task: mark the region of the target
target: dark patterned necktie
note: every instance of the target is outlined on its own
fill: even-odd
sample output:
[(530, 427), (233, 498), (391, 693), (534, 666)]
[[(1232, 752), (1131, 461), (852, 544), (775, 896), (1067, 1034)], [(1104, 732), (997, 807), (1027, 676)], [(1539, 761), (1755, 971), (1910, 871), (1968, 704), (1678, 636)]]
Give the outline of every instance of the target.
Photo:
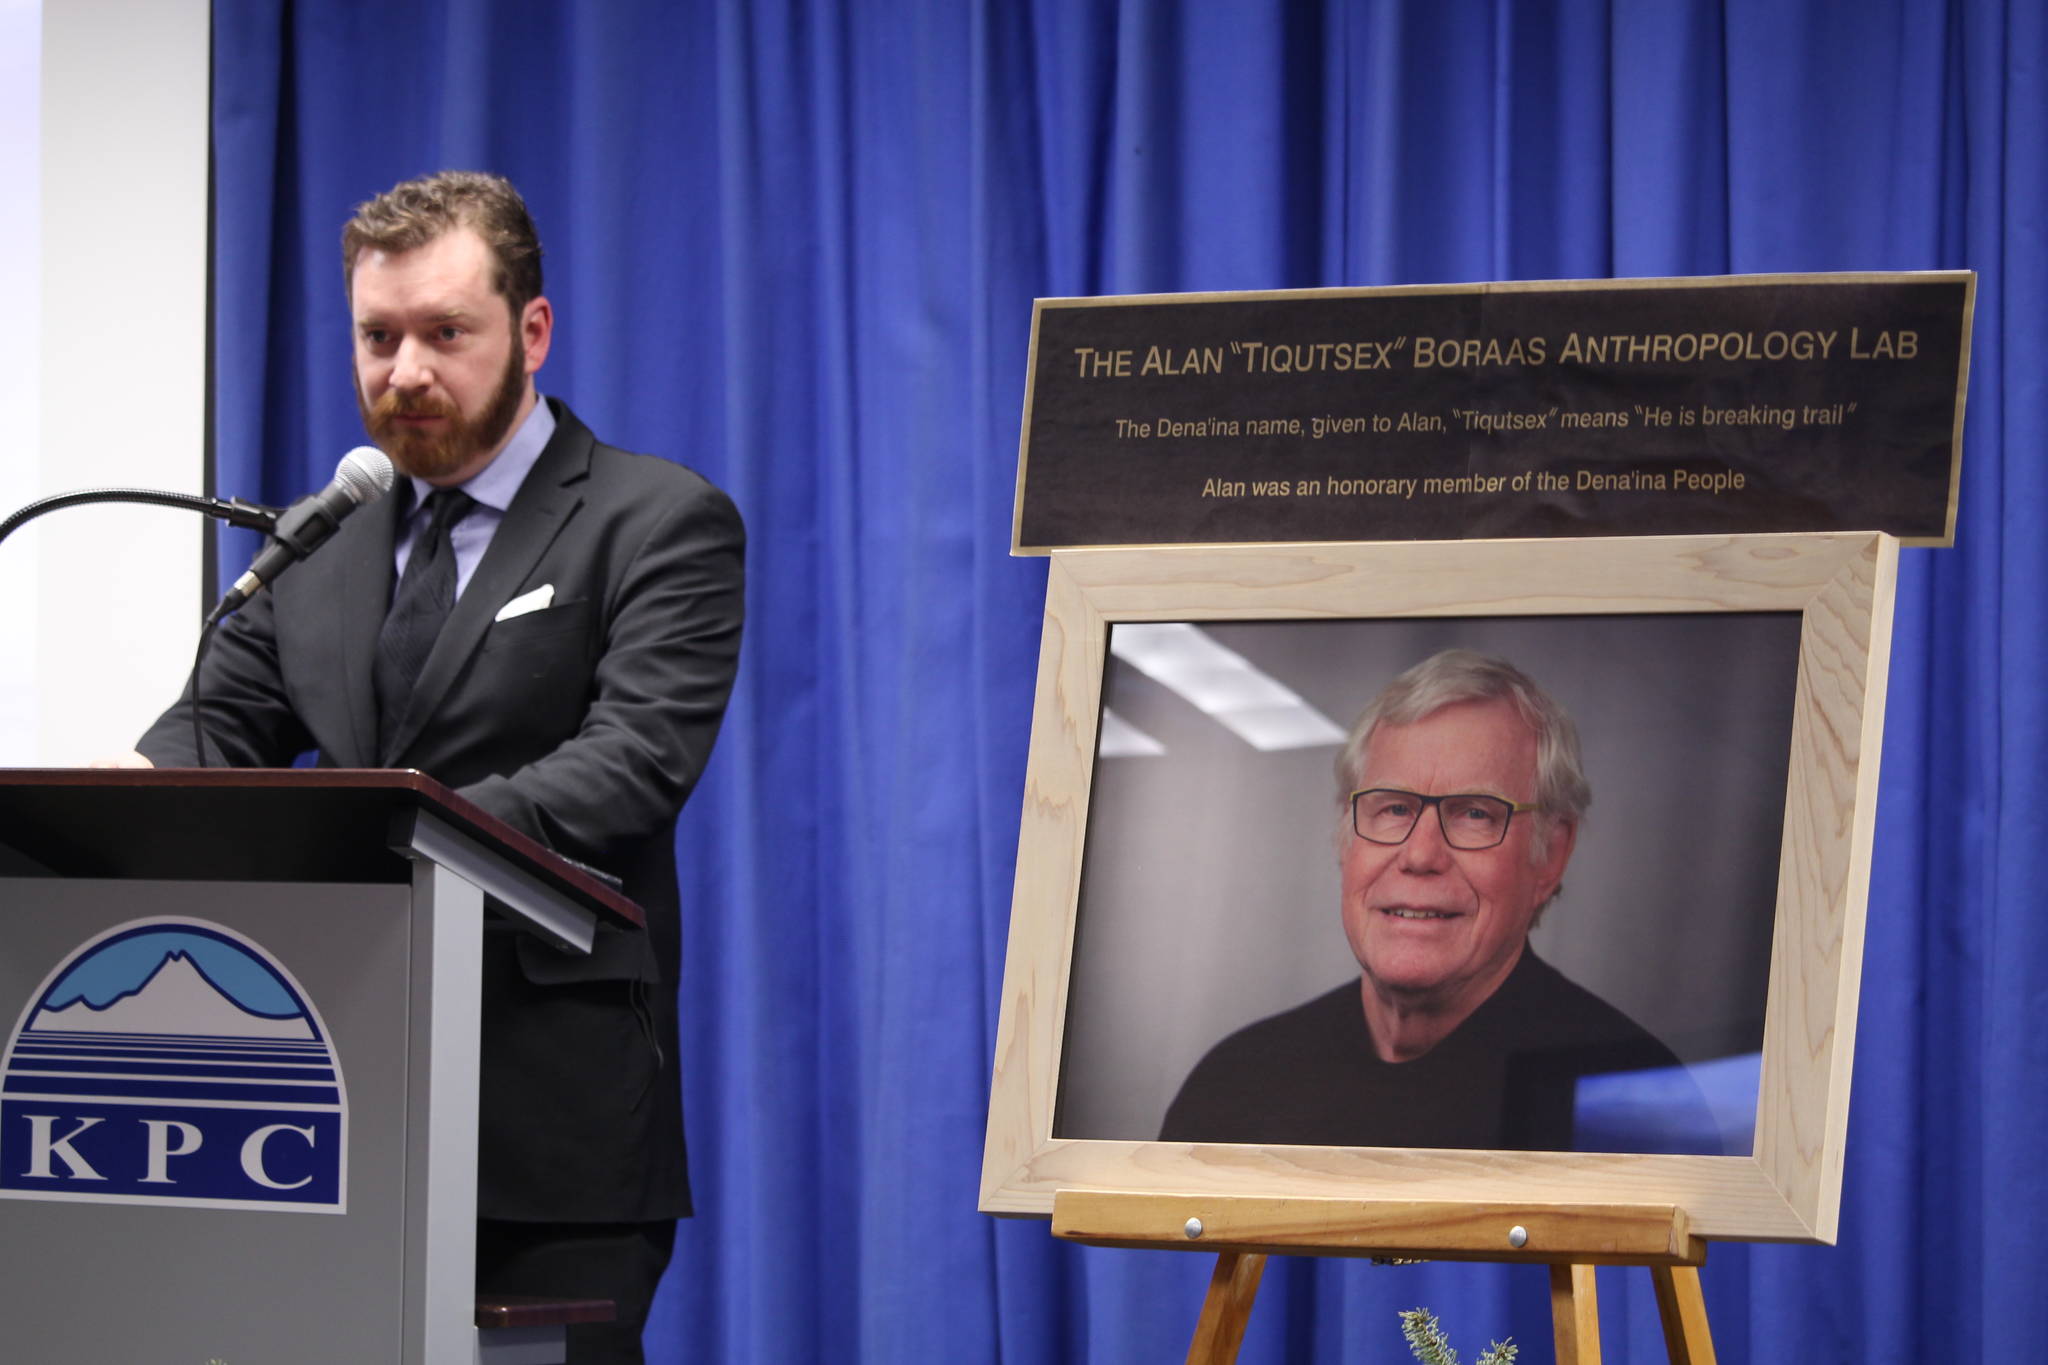
[(476, 505), (473, 499), (457, 489), (437, 489), (424, 501), (430, 522), (412, 550), (379, 635), (374, 671), (380, 759), (386, 763), (396, 760), (391, 745), (409, 706), (419, 673), (456, 600), (457, 566), (450, 540), (451, 528)]

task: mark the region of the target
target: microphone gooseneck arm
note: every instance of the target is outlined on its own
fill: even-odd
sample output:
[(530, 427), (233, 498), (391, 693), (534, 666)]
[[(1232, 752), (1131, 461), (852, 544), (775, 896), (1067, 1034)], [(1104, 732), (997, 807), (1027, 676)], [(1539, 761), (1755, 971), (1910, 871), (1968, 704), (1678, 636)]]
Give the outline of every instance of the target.
[(284, 509), (250, 503), (240, 499), (224, 500), (198, 495), (150, 489), (109, 487), (78, 490), (52, 495), (28, 503), (0, 522), (0, 541), (28, 522), (46, 513), (73, 506), (101, 503), (125, 503), (171, 507), (199, 512), (239, 527), (271, 533)]
[[(126, 503), (169, 507), (200, 512), (240, 527), (272, 534), (284, 509), (255, 504), (239, 499), (223, 500), (205, 496), (160, 490), (109, 487), (78, 490), (36, 499), (0, 521), (0, 541), (30, 521), (46, 513), (74, 506), (107, 503)], [(193, 681), (193, 731), (197, 766), (207, 767), (196, 659)], [(197, 657), (202, 658), (212, 633), (212, 622), (201, 633)]]
[(199, 495), (138, 488), (95, 488), (59, 494), (33, 501), (0, 521), (0, 541), (37, 516), (66, 507), (98, 503), (119, 502), (172, 507), (201, 512), (240, 527), (265, 532), (267, 539), (255, 562), (202, 623), (190, 687), (196, 763), (206, 767), (201, 678), (204, 654), (221, 619), (245, 602), (285, 568), (315, 551), (358, 506), (381, 497), (392, 486), (396, 474), (388, 457), (374, 447), (361, 446), (346, 454), (329, 485), (281, 510), (238, 499), (225, 500)]

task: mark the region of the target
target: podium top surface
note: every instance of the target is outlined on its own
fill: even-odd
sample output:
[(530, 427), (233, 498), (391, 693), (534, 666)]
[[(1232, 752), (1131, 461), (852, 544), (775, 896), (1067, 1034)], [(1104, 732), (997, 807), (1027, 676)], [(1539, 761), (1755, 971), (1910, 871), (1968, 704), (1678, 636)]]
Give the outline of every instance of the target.
[(645, 917), (635, 902), (417, 770), (285, 769), (0, 769), (0, 875), (362, 883), (406, 883), (413, 870), (394, 831), (410, 817), (425, 813), (486, 846), (491, 853), (606, 921), (640, 927)]

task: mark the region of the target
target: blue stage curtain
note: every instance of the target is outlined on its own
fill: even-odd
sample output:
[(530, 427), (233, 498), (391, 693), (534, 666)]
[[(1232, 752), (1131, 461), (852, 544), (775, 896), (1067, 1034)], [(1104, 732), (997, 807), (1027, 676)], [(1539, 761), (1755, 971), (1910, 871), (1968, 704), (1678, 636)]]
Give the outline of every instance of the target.
[[(1616, 275), (1967, 267), (1980, 272), (1958, 544), (1904, 554), (1840, 1247), (1717, 1247), (1704, 1276), (1723, 1361), (2020, 1360), (2048, 1335), (2048, 1303), (2027, 1272), (2048, 1207), (2041, 1156), (2048, 1041), (2048, 688), (2043, 687), (2044, 352), (2048, 29), (2034, 0), (1499, 0), (1176, 3), (1171, 0), (604, 0), (216, 0), (218, 466), (223, 491), (280, 500), (320, 483), (357, 432), (336, 236), (353, 203), (405, 176), (453, 165), (500, 170), (524, 188), (543, 231), (560, 330), (542, 381), (609, 440), (690, 462), (735, 494), (753, 533), (745, 667), (722, 742), (678, 844), (686, 897), (685, 1080), (700, 1215), (686, 1226), (650, 1334), (656, 1361), (1095, 1362), (1178, 1359), (1195, 1318), (1207, 1257), (1082, 1251), (974, 1211), (1034, 670), (1044, 567), (1006, 557), (1031, 298), (1047, 295)], [(1402, 1358), (1394, 1311), (1420, 1303), (1439, 1310), (1466, 1352), (1509, 1333), (1541, 1355), (1550, 1329), (1541, 1271), (1443, 1265), (1394, 1270), (1332, 1260), (1271, 1266), (1243, 1356), (1249, 1362)], [(1603, 1271), (1609, 1361), (1663, 1360), (1646, 1277)]]

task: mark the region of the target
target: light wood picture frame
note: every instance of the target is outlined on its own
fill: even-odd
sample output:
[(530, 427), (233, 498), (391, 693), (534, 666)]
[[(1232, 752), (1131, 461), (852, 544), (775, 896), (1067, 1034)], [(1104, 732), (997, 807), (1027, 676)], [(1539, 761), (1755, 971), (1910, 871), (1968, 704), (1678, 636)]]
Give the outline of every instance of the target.
[[(1670, 1204), (1684, 1208), (1694, 1234), (1708, 1238), (1832, 1242), (1836, 1233), (1898, 542), (1877, 532), (1625, 539), (1059, 551), (1051, 557), (1029, 763), (984, 1157), (980, 1207), (988, 1213), (1048, 1216), (1060, 1190), (1470, 1204)], [(1410, 1148), (1263, 1146), (1055, 1137), (1110, 627), (1122, 622), (1558, 617), (1796, 612), (1799, 632), (1756, 1121), (1748, 1156), (1692, 1156)]]

